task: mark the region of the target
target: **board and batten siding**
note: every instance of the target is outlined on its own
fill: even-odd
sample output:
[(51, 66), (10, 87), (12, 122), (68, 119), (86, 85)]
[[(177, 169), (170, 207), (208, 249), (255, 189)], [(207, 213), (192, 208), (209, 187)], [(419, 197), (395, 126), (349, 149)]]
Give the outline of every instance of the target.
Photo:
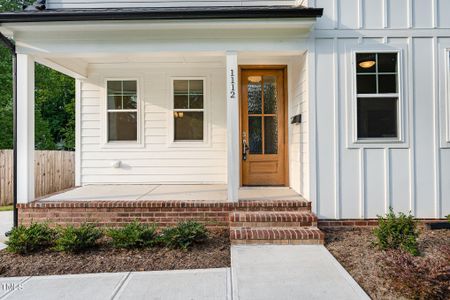
[(299, 1), (295, 0), (221, 0), (163, 0), (48, 0), (47, 3), (48, 8), (52, 9), (67, 8), (109, 8), (132, 7), (177, 7), (200, 6), (249, 6), (272, 5), (294, 5)]
[[(162, 184), (166, 183), (177, 184), (226, 183), (226, 126), (225, 73), (222, 66), (203, 64), (168, 64), (152, 66), (145, 64), (109, 65), (103, 69), (91, 64), (89, 78), (81, 82), (81, 184), (120, 183), (138, 184), (143, 183)], [(140, 84), (142, 117), (141, 122), (143, 144), (138, 146), (109, 147), (103, 142), (106, 123), (104, 119), (105, 96), (103, 90), (105, 78), (117, 79), (124, 78), (139, 78)], [(180, 147), (171, 143), (170, 126), (172, 112), (170, 95), (171, 77), (198, 77), (206, 77), (207, 105), (205, 112), (210, 121), (209, 132), (205, 133), (208, 143), (200, 145), (196, 142), (189, 146)], [(113, 168), (111, 164), (116, 161), (121, 161), (121, 168)]]
[[(311, 6), (324, 7), (324, 16), (317, 22), (315, 32), (315, 98), (311, 100), (311, 105), (315, 105), (315, 125), (309, 135), (315, 138), (317, 152), (313, 154), (316, 162), (317, 173), (313, 187), (316, 197), (313, 206), (320, 218), (338, 219), (353, 218), (372, 218), (386, 213), (391, 206), (397, 211), (410, 212), (420, 218), (441, 218), (450, 213), (450, 145), (446, 139), (446, 132), (450, 121), (445, 113), (450, 101), (445, 82), (449, 66), (444, 64), (450, 48), (450, 0), (318, 0), (310, 2)], [(404, 93), (404, 117), (405, 143), (353, 146), (348, 137), (353, 116), (349, 102), (353, 101), (352, 49), (360, 47), (376, 52), (379, 47), (401, 49), (402, 59), (402, 79), (400, 87)]]

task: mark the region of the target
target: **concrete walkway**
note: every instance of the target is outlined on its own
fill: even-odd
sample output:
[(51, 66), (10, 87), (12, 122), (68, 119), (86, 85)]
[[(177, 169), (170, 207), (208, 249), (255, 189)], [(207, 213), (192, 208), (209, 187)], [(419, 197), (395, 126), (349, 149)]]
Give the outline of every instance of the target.
[(233, 299), (247, 300), (254, 299), (331, 299), (335, 300), (370, 299), (354, 280), (329, 252), (324, 246), (318, 245), (256, 245), (252, 246), (234, 246), (231, 251), (232, 265)]
[(47, 299), (78, 299), (82, 300), (91, 299), (208, 299), (240, 300), (255, 299), (330, 299), (337, 300), (370, 299), (353, 279), (323, 246), (291, 245), (275, 246), (271, 245), (253, 246), (231, 246), (232, 267), (217, 269), (120, 273), (10, 278), (0, 278), (0, 300), (7, 299)]
[(151, 299), (168, 299), (172, 300), (191, 299), (207, 300), (212, 299), (231, 299), (231, 281), (229, 267), (219, 269), (197, 270), (167, 271), (128, 273), (95, 274), (81, 275), (52, 276), (13, 278), (0, 278), (0, 299), (17, 300), (31, 299), (36, 300), (62, 300), (66, 299), (75, 300), (81, 300), (94, 299), (98, 300), (117, 299), (128, 300)]

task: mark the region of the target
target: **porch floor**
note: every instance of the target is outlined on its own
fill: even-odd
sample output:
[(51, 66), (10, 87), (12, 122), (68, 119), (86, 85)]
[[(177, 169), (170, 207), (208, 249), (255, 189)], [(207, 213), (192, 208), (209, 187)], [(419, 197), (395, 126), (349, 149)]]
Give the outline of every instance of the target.
[[(81, 201), (168, 201), (172, 200), (187, 201), (208, 201), (227, 202), (227, 185), (86, 185), (88, 186), (78, 187), (71, 190), (39, 199), (40, 202)], [(279, 200), (306, 201), (303, 197), (291, 189), (284, 187), (244, 187), (239, 190), (239, 200), (243, 201), (248, 200), (258, 201), (259, 200)]]

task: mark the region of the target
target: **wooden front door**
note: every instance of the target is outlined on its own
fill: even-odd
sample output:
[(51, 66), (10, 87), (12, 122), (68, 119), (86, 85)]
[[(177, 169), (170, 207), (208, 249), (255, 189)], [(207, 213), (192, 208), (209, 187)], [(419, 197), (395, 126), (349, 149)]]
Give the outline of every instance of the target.
[(286, 115), (285, 68), (269, 67), (247, 68), (241, 68), (241, 134), (242, 186), (287, 186), (286, 145)]

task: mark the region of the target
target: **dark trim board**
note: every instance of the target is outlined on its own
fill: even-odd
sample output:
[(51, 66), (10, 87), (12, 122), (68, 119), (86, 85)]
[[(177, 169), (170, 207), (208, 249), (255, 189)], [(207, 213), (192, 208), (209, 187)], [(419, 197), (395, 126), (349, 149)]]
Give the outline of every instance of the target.
[(321, 17), (323, 13), (323, 8), (310, 8), (290, 6), (232, 6), (230, 7), (221, 6), (217, 7), (195, 7), (129, 8), (84, 9), (51, 9), (39, 11), (27, 11), (0, 13), (0, 23), (23, 22), (41, 22), (64, 21), (104, 21), (108, 20), (112, 21), (117, 20), (181, 20), (204, 19), (262, 19), (285, 18), (314, 18)]

